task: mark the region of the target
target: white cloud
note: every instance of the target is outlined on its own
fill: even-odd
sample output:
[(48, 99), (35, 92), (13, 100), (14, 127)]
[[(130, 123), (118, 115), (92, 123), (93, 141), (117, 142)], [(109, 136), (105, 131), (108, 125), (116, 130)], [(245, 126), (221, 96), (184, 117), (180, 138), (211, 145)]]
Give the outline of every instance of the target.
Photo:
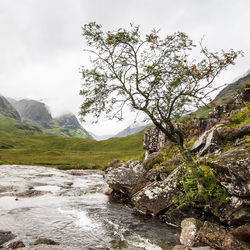
[[(192, 0), (126, 0), (73, 0), (0, 0), (0, 32), (1, 36), (0, 43), (0, 91), (3, 95), (17, 98), (44, 99), (51, 107), (51, 111), (54, 116), (67, 111), (78, 113), (82, 98), (78, 94), (82, 83), (78, 68), (82, 65), (87, 63), (88, 57), (82, 51), (84, 43), (81, 33), (81, 26), (91, 21), (95, 21), (103, 25), (105, 29), (114, 29), (120, 27), (126, 27), (132, 22), (139, 24), (144, 31), (148, 31), (154, 28), (160, 28), (163, 34), (168, 34), (177, 31), (184, 31), (197, 42), (205, 34), (205, 43), (209, 49), (217, 50), (234, 48), (244, 50), (245, 58), (238, 60), (237, 64), (222, 75), (216, 82), (218, 85), (230, 81), (250, 68), (250, 36), (248, 31), (250, 0), (212, 0), (208, 1)], [(106, 121), (97, 125), (91, 126), (89, 122), (84, 125), (89, 129), (99, 134), (118, 132), (134, 120), (131, 116), (122, 123)]]

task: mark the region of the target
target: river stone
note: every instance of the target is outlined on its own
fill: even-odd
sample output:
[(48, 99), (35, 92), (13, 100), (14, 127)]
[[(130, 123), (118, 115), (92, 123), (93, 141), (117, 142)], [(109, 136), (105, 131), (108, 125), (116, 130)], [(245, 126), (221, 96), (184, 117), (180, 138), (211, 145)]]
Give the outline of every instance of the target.
[(212, 214), (219, 218), (220, 221), (225, 224), (225, 223), (231, 226), (239, 226), (248, 222), (250, 222), (250, 204), (249, 200), (244, 199), (234, 196), (232, 196), (227, 203), (222, 206), (213, 206), (211, 209)]
[(52, 192), (48, 191), (43, 191), (31, 189), (25, 191), (24, 192), (16, 193), (15, 196), (20, 197), (32, 197), (39, 196), (50, 193)]
[(190, 247), (199, 245), (200, 244), (204, 244), (208, 245), (213, 248), (218, 249), (225, 249), (232, 250), (230, 249), (240, 250), (244, 250), (244, 248), (240, 242), (236, 238), (229, 234), (228, 234), (226, 230), (222, 228), (217, 224), (206, 221), (205, 222), (192, 218), (188, 218), (183, 220), (181, 224), (182, 230), (180, 238), (180, 242), (186, 246)]
[(215, 160), (208, 163), (212, 168), (216, 176), (219, 180), (222, 186), (224, 186), (230, 194), (235, 195), (241, 197), (250, 197), (250, 165), (249, 148), (250, 144), (246, 144), (248, 145), (243, 145), (233, 149), (229, 150), (220, 156)]
[(115, 191), (122, 194), (122, 195), (130, 197), (137, 191), (143, 187), (147, 181), (145, 177), (145, 175), (146, 171), (144, 169), (142, 165), (139, 161), (131, 161), (124, 163), (122, 166), (114, 168), (110, 168), (105, 171), (105, 175), (104, 176), (106, 181), (110, 188), (111, 188)]
[(25, 247), (24, 243), (21, 241), (16, 241), (11, 243), (7, 246), (9, 247), (7, 248), (14, 249)]
[(37, 239), (34, 243), (33, 241), (32, 245), (46, 244), (44, 245), (59, 245), (59, 243), (54, 241), (55, 240), (53, 240), (46, 238), (41, 238)]
[(174, 198), (182, 194), (180, 190), (180, 185), (177, 178), (181, 175), (182, 166), (177, 167), (167, 178), (162, 181), (158, 181), (150, 184), (145, 187), (136, 193), (132, 198), (132, 202), (136, 208), (145, 213), (157, 214), (163, 210), (169, 207), (172, 203)]
[(250, 246), (250, 225), (248, 224), (249, 225), (245, 224), (247, 225), (243, 225), (229, 232), (230, 236), (231, 235), (241, 242), (241, 244), (247, 248), (247, 246)]
[(199, 242), (206, 244), (216, 249), (221, 249), (230, 250), (234, 249), (235, 250), (243, 250), (245, 249), (237, 239), (236, 239), (226, 232), (226, 230), (222, 228), (217, 224), (206, 221), (205, 221), (201, 227), (200, 227), (196, 237), (196, 241)]
[(182, 244), (189, 247), (194, 246), (196, 242), (196, 238), (197, 234), (198, 231), (201, 226), (201, 222), (200, 221), (195, 219), (196, 218), (185, 218), (181, 223), (181, 227), (182, 229), (180, 239), (181, 244)]
[(16, 236), (12, 233), (10, 231), (6, 231), (0, 230), (0, 246), (1, 246), (5, 243), (15, 238)]
[(199, 156), (202, 156), (209, 152), (213, 152), (214, 150), (219, 148), (219, 145), (221, 145), (221, 139), (217, 130), (216, 127), (214, 127), (209, 130), (204, 132), (195, 142), (191, 150), (191, 152), (196, 153), (198, 153)]
[(212, 248), (208, 246), (193, 247), (187, 247), (183, 245), (179, 245), (175, 246), (172, 250), (212, 250)]
[(69, 246), (71, 247), (66, 246), (54, 245), (38, 244), (40, 245), (31, 246), (27, 246), (23, 248), (19, 248), (19, 250), (91, 250), (87, 247), (83, 247), (79, 248), (80, 247), (75, 247)]

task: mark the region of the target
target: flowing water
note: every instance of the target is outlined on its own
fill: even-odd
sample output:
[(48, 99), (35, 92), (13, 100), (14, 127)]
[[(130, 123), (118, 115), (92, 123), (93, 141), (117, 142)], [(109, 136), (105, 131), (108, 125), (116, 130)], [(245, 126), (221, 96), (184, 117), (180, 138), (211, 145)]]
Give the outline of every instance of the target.
[[(49, 238), (57, 241), (67, 249), (75, 248), (80, 249), (87, 247), (95, 249), (99, 248), (120, 249), (145, 249), (149, 250), (168, 249), (172, 249), (173, 245), (178, 244), (178, 237), (174, 234), (178, 233), (178, 229), (162, 223), (156, 217), (148, 217), (134, 213), (133, 209), (125, 205), (112, 202), (103, 192), (107, 187), (101, 173), (95, 172), (82, 171), (80, 175), (73, 175), (71, 171), (63, 171), (55, 169), (33, 166), (14, 166), (2, 165), (0, 168), (0, 230), (5, 230), (10, 231), (17, 235), (16, 241), (19, 239), (28, 244), (39, 238)], [(39, 195), (35, 192), (40, 191)]]

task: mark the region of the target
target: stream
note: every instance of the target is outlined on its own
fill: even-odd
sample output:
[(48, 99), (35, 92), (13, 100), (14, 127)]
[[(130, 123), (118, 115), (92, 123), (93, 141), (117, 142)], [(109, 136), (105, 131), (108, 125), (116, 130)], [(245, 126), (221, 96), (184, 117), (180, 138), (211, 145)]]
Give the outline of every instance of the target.
[(104, 180), (101, 172), (95, 171), (74, 170), (62, 171), (57, 169), (34, 166), (6, 165), (0, 165), (0, 230), (12, 231), (17, 236), (14, 240), (22, 240), (27, 246), (39, 238), (47, 238), (52, 239), (58, 242), (67, 249), (82, 249), (87, 248), (98, 249), (128, 249), (135, 250), (144, 249), (149, 250), (172, 249), (174, 245), (178, 244), (178, 235), (179, 229), (163, 223), (156, 217), (151, 217), (135, 213), (133, 209), (126, 205), (113, 202), (102, 192), (108, 188)]

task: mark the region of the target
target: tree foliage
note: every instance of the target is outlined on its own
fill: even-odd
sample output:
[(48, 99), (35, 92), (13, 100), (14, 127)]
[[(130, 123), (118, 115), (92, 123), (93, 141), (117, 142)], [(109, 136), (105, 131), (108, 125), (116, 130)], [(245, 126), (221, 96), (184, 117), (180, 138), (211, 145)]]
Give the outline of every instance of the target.
[(177, 32), (160, 39), (159, 31), (155, 30), (145, 36), (141, 36), (140, 27), (131, 24), (130, 29), (119, 29), (115, 31), (103, 31), (102, 26), (93, 22), (85, 25), (82, 29), (88, 48), (84, 51), (91, 54), (91, 67), (82, 67), (82, 74), (84, 82), (80, 93), (84, 98), (80, 113), (83, 118), (88, 114), (92, 114), (97, 120), (103, 112), (111, 119), (115, 118), (122, 119), (124, 107), (127, 105), (132, 109), (144, 113), (159, 129), (165, 133), (170, 140), (183, 147), (183, 136), (181, 132), (174, 124), (173, 119), (179, 117), (193, 109), (210, 101), (209, 97), (212, 91), (216, 90), (213, 84), (215, 78), (225, 69), (231, 64), (233, 64), (238, 55), (243, 52), (234, 50), (215, 52), (211, 52), (200, 42), (198, 45), (200, 49), (199, 60), (192, 59), (190, 54), (196, 46), (188, 37), (184, 32)]

